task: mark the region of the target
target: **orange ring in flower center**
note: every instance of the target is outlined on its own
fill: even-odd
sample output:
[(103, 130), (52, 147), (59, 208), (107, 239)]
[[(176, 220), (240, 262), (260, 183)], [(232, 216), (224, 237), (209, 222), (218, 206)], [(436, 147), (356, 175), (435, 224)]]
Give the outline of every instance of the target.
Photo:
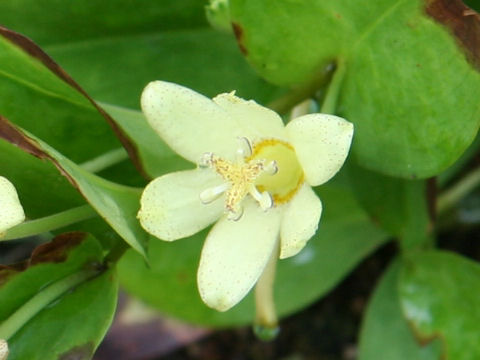
[(275, 161), (278, 169), (277, 173), (273, 175), (266, 173), (261, 174), (255, 181), (255, 185), (260, 192), (268, 191), (272, 197), (275, 205), (279, 205), (288, 202), (296, 193), (304, 181), (304, 175), (303, 170), (297, 158), (294, 148), (288, 143), (284, 141), (275, 139), (265, 139), (253, 145), (252, 154), (245, 161), (265, 159), (267, 163), (271, 161)]

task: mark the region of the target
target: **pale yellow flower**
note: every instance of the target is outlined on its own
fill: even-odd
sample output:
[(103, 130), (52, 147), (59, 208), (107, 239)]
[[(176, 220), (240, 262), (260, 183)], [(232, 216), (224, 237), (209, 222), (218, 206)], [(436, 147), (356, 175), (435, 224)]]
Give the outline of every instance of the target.
[(150, 125), (173, 150), (186, 159), (200, 166), (195, 169), (171, 173), (155, 179), (145, 188), (138, 217), (145, 230), (162, 240), (171, 241), (190, 236), (216, 222), (208, 235), (202, 251), (197, 277), (200, 296), (207, 305), (221, 311), (227, 310), (239, 302), (257, 282), (279, 241), (280, 259), (296, 255), (316, 232), (322, 209), (321, 202), (311, 188), (329, 180), (342, 166), (348, 153), (353, 133), (353, 125), (342, 118), (330, 115), (312, 114), (301, 116), (285, 125), (276, 113), (251, 101), (246, 101), (231, 94), (220, 94), (212, 100), (184, 87), (167, 82), (157, 81), (149, 84), (143, 92), (141, 102), (143, 111)]
[(9, 352), (8, 345), (7, 341), (3, 339), (0, 339), (0, 360), (6, 360), (8, 357)]
[(5, 231), (14, 226), (17, 225), (25, 220), (25, 216), (24, 211), (21, 205), (15, 188), (11, 182), (5, 178), (0, 176), (0, 238)]

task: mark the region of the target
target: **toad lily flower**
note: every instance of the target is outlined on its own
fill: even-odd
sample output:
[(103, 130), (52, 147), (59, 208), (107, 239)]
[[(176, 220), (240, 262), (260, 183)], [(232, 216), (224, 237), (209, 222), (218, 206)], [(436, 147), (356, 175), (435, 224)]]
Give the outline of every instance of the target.
[(286, 127), (276, 113), (251, 101), (243, 100), (232, 93), (220, 94), (212, 100), (189, 89), (167, 82), (157, 81), (149, 84), (143, 92), (141, 100), (142, 109), (150, 125), (173, 150), (186, 159), (199, 165), (196, 169), (171, 173), (155, 179), (144, 189), (138, 218), (145, 230), (162, 240), (171, 241), (192, 235), (217, 221), (209, 233), (202, 251), (197, 277), (201, 298), (207, 305), (220, 311), (228, 310), (242, 299), (257, 282), (274, 250), (279, 252), (280, 259), (296, 255), (316, 232), (322, 209), (321, 202), (311, 188), (327, 181), (340, 169), (348, 153), (353, 133), (352, 124), (337, 116), (318, 114), (305, 115), (292, 120)]
[(11, 182), (5, 178), (0, 176), (0, 239), (2, 235), (4, 235), (5, 231), (14, 226), (24, 221), (25, 215), (22, 207), (19, 201), (17, 193), (15, 188)]

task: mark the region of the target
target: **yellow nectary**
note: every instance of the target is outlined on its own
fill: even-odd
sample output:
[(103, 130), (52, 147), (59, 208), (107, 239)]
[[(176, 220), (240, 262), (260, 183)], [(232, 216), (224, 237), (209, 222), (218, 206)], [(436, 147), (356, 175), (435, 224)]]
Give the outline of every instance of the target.
[(263, 173), (255, 180), (255, 185), (260, 192), (267, 191), (272, 197), (275, 205), (281, 204), (287, 202), (293, 197), (304, 181), (304, 176), (302, 168), (298, 161), (294, 148), (287, 142), (275, 139), (266, 139), (254, 144), (252, 154), (247, 160), (265, 159), (267, 163), (274, 160), (279, 171), (274, 175)]

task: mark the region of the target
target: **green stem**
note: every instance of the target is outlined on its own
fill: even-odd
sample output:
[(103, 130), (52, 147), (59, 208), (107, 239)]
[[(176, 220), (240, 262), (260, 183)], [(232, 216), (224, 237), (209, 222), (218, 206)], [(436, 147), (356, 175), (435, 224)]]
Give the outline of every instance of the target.
[(290, 91), (281, 97), (273, 101), (266, 106), (271, 109), (280, 114), (285, 114), (298, 104), (307, 99), (314, 97), (315, 93), (329, 82), (331, 78), (331, 66), (324, 66), (322, 71), (317, 74), (313, 78), (310, 82), (300, 87), (294, 89)]
[(66, 277), (50, 285), (42, 290), (25, 303), (8, 318), (0, 324), (0, 338), (8, 340), (10, 338), (31, 319), (38, 313), (60, 296), (69, 290), (74, 288), (85, 281), (95, 276), (99, 273), (99, 269), (90, 269), (86, 270), (83, 270)]
[(94, 173), (96, 173), (123, 161), (128, 158), (128, 154), (124, 148), (118, 148), (105, 153), (95, 158), (85, 162), (79, 165), (85, 170)]
[(338, 97), (343, 81), (346, 71), (345, 61), (341, 58), (339, 58), (336, 64), (336, 68), (331, 81), (328, 87), (320, 112), (327, 114), (334, 114), (336, 110)]
[(266, 266), (255, 287), (255, 294), (256, 314), (255, 325), (254, 329), (256, 334), (260, 339), (268, 341), (276, 337), (279, 331), (274, 299), (274, 284), (276, 269), (279, 253), (279, 242), (278, 242)]
[(119, 240), (110, 250), (108, 254), (105, 258), (105, 262), (108, 266), (116, 264), (118, 261), (123, 255), (130, 247), (125, 241), (121, 240)]
[(480, 168), (477, 168), (469, 173), (450, 188), (442, 193), (437, 199), (437, 213), (441, 214), (445, 212), (454, 207), (460, 200), (477, 187), (480, 183)]
[(431, 249), (434, 244), (434, 240), (432, 232), (433, 228), (431, 215), (429, 209), (427, 195), (427, 182), (424, 180), (404, 180), (403, 195), (403, 204), (397, 204), (403, 207), (404, 215), (403, 233), (400, 237), (400, 243), (401, 249), (405, 252), (409, 252), (419, 250)]
[(90, 205), (87, 204), (52, 215), (35, 220), (27, 221), (12, 228), (7, 231), (5, 237), (0, 238), (0, 241), (16, 239), (31, 236), (53, 230), (73, 224), (83, 220), (86, 220), (92, 218), (97, 214)]

